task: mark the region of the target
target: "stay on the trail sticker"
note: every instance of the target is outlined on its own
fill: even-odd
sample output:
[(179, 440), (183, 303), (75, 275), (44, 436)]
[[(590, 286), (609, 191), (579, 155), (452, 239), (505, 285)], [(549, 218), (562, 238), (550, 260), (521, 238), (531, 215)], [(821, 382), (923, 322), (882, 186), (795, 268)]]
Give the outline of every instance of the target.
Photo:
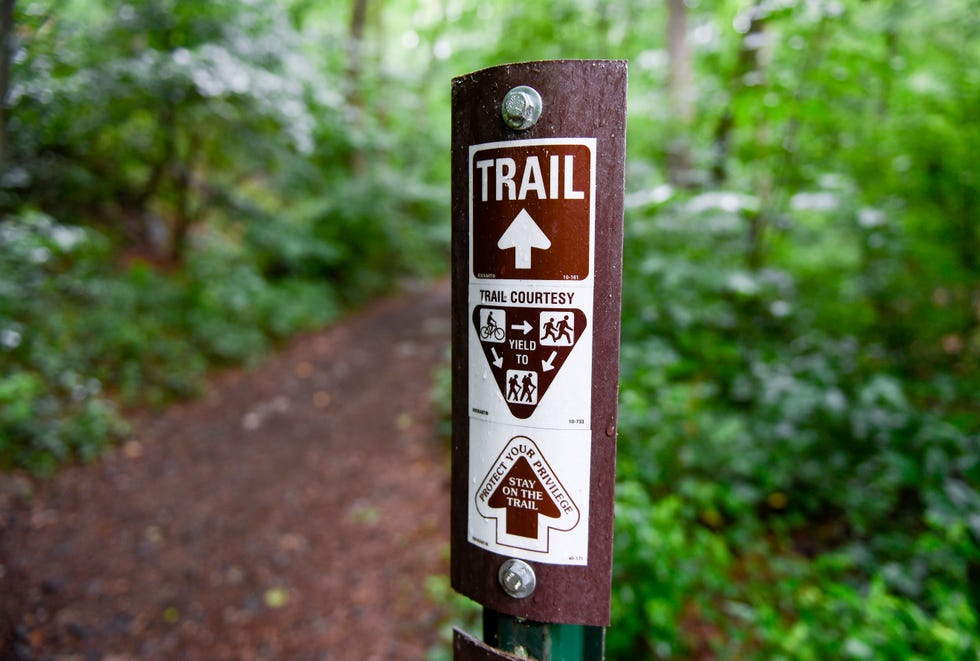
[(573, 454), (588, 447), (588, 435), (558, 436), (553, 432), (541, 431), (532, 436), (519, 433), (509, 437), (502, 446), (490, 440), (481, 451), (471, 453), (471, 463), (482, 466), (483, 477), (471, 490), (470, 542), (507, 555), (554, 564), (584, 565), (587, 561), (587, 513), (582, 510), (583, 504), (587, 510), (588, 463), (574, 462)]

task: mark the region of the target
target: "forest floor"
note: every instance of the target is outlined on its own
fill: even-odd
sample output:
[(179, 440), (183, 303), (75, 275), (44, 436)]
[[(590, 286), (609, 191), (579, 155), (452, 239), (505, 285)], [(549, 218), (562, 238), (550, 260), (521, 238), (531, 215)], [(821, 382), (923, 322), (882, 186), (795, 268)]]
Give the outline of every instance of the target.
[(430, 396), (432, 372), (444, 358), (449, 338), (450, 287), (443, 281), (434, 287), (380, 301), (316, 334), (299, 338), (255, 368), (228, 371), (211, 379), (202, 398), (137, 418), (132, 439), (92, 465), (67, 468), (50, 481), (38, 484), (6, 475), (0, 494), (0, 659), (419, 659), (437, 642), (444, 609), (426, 594), (429, 577), (448, 574), (449, 494), (448, 442), (438, 436)]

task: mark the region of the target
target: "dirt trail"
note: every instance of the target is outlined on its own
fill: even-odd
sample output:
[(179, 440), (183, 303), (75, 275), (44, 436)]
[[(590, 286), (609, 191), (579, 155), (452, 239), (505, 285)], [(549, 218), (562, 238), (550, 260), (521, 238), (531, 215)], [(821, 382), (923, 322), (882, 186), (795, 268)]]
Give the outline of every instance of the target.
[(433, 429), (434, 417), (428, 400), (432, 370), (442, 359), (449, 339), (449, 285), (444, 283), (423, 292), (382, 301), (318, 334), (299, 339), (256, 369), (227, 372), (211, 381), (206, 396), (137, 422), (135, 439), (95, 465), (65, 470), (26, 504), (0, 511), (0, 635), (0, 659), (420, 659), (436, 639), (440, 608), (426, 599), (425, 578), (448, 570), (448, 451)]

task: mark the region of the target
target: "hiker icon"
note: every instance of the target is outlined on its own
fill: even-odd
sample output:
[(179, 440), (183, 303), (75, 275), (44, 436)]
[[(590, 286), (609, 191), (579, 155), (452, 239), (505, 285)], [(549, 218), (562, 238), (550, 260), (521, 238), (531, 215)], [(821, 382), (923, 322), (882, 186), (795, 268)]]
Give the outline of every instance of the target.
[(574, 342), (574, 316), (563, 312), (541, 312), (540, 317), (540, 334), (539, 339), (541, 344), (547, 346), (572, 346)]
[(507, 370), (506, 376), (507, 388), (507, 392), (506, 401), (514, 403), (536, 405), (538, 400), (538, 380), (537, 373), (532, 371), (516, 370)]
[(479, 334), (481, 340), (500, 343), (504, 342), (505, 337), (506, 317), (505, 311), (501, 309), (482, 309), (480, 312), (480, 327)]

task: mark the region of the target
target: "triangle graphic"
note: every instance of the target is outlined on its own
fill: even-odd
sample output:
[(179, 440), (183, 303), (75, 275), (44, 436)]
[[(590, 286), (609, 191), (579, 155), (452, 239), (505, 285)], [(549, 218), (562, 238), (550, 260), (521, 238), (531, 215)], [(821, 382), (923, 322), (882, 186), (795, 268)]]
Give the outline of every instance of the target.
[(575, 308), (539, 308), (478, 305), (474, 310), (472, 321), (492, 374), (510, 411), (516, 418), (525, 419), (531, 416), (544, 396), (584, 331), (587, 323), (585, 312)]
[(491, 495), (487, 503), (490, 508), (506, 508), (506, 530), (507, 534), (533, 539), (539, 538), (538, 517), (560, 518), (561, 512), (534, 472), (526, 457), (520, 456)]

